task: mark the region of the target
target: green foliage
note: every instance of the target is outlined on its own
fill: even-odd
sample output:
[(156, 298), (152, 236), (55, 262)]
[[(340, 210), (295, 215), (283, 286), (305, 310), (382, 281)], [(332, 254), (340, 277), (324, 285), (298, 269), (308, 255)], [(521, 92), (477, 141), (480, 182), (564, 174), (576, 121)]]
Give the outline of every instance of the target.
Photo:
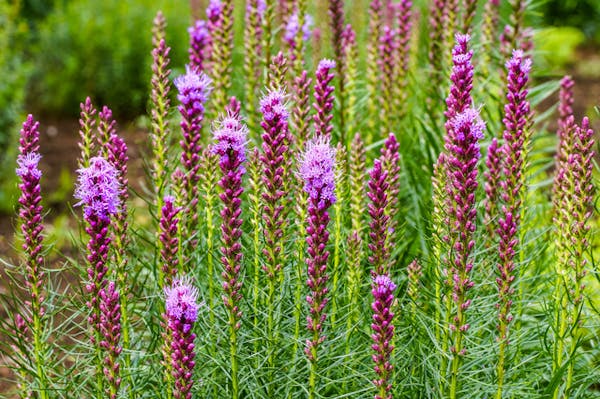
[(186, 27), (191, 23), (186, 2), (139, 0), (115, 0), (97, 1), (75, 0), (62, 3), (39, 27), (39, 42), (35, 50), (35, 76), (31, 83), (29, 98), (33, 108), (56, 114), (76, 115), (79, 109), (78, 104), (89, 94), (96, 103), (109, 105), (118, 116), (134, 117), (144, 112), (147, 102), (150, 77), (151, 25), (157, 10), (162, 9), (168, 19), (167, 40), (173, 48), (171, 56), (176, 65), (184, 65), (188, 40)]
[(16, 146), (16, 136), (18, 132), (18, 122), (22, 111), (26, 82), (28, 77), (29, 69), (22, 59), (23, 39), (28, 28), (19, 17), (20, 5), (19, 1), (0, 0), (0, 214), (12, 212), (15, 198), (15, 180), (13, 171)]
[(534, 40), (538, 57), (536, 60), (538, 70), (546, 68), (550, 68), (553, 71), (557, 69), (562, 70), (566, 67), (576, 62), (576, 48), (586, 40), (583, 32), (573, 27), (551, 27), (542, 29), (536, 32)]
[(541, 6), (541, 11), (545, 23), (554, 26), (572, 26), (577, 28), (584, 32), (586, 37), (600, 43), (600, 3), (596, 0), (548, 0)]

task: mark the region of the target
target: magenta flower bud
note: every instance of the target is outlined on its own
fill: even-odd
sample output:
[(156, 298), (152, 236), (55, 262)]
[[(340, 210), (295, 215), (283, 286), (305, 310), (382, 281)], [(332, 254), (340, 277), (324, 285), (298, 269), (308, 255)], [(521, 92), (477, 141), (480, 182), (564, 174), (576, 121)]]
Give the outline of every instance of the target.
[(373, 341), (372, 348), (374, 352), (372, 359), (375, 364), (374, 369), (377, 377), (373, 382), (377, 389), (377, 393), (374, 399), (391, 399), (391, 374), (393, 370), (393, 366), (390, 362), (391, 355), (394, 348), (392, 344), (395, 328), (393, 324), (394, 313), (390, 310), (394, 301), (394, 293), (396, 286), (391, 280), (388, 275), (376, 275), (373, 280), (372, 287), (372, 293), (374, 300), (371, 306), (373, 313), (371, 327), (373, 331), (372, 338)]
[(325, 59), (320, 61), (316, 71), (316, 83), (314, 87), (315, 93), (315, 100), (313, 107), (317, 113), (313, 117), (316, 137), (321, 136), (330, 138), (333, 127), (332, 123), (333, 113), (332, 114), (334, 97), (333, 96), (334, 86), (329, 85), (335, 75), (330, 71), (336, 67), (335, 61)]
[(99, 327), (101, 342), (98, 344), (105, 350), (104, 367), (103, 371), (108, 383), (106, 391), (110, 399), (116, 399), (118, 394), (121, 381), (120, 372), (120, 366), (118, 358), (122, 350), (120, 345), (121, 331), (121, 319), (120, 298), (119, 293), (116, 289), (115, 283), (111, 281), (99, 292), (100, 300), (99, 306), (100, 314), (100, 320)]
[(206, 21), (199, 20), (191, 27), (187, 29), (190, 36), (190, 47), (188, 51), (189, 55), (189, 65), (199, 71), (204, 71), (205, 63), (210, 56), (209, 52), (210, 50), (210, 35)]
[(388, 196), (389, 192), (388, 173), (383, 170), (380, 160), (375, 160), (373, 169), (369, 173), (370, 177), (367, 196), (369, 197), (368, 212), (371, 219), (369, 226), (369, 262), (372, 266), (372, 270), (373, 275), (389, 275), (389, 258), (388, 237), (390, 218), (386, 211), (389, 203)]
[(197, 289), (191, 285), (190, 281), (186, 279), (176, 279), (171, 286), (166, 287), (164, 291), (166, 299), (165, 306), (168, 323), (168, 328), (170, 332), (167, 336), (170, 341), (172, 374), (174, 378), (173, 397), (180, 399), (192, 399), (191, 391), (193, 384), (193, 372), (195, 364), (194, 340), (196, 336), (192, 331), (193, 325), (197, 321), (199, 308)]
[(163, 279), (164, 279), (163, 286), (170, 286), (174, 278), (178, 271), (179, 263), (178, 253), (179, 247), (178, 231), (179, 217), (181, 209), (175, 206), (175, 198), (172, 196), (165, 196), (161, 213), (159, 225), (159, 238), (161, 245), (160, 254), (161, 252)]
[(39, 152), (39, 122), (34, 120), (33, 115), (29, 114), (26, 119), (20, 132), (19, 145), (19, 153), (23, 155), (33, 152)]
[(450, 79), (452, 83), (449, 94), (446, 100), (447, 109), (444, 115), (448, 123), (458, 114), (471, 107), (472, 103), (471, 93), (473, 86), (473, 66), (471, 61), (473, 53), (468, 47), (470, 36), (467, 34), (456, 34), (456, 44), (452, 52), (452, 58), (453, 66)]

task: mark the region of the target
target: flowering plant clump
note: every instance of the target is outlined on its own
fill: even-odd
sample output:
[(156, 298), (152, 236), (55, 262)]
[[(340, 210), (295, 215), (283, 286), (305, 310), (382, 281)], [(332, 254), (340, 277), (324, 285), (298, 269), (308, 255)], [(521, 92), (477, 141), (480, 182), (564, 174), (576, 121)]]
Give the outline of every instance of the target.
[[(74, 210), (65, 216), (57, 205), (66, 177), (55, 196), (48, 170), (55, 167), (33, 115), (24, 120), (11, 172), (17, 179), (15, 254), (2, 255), (0, 273), (0, 363), (10, 369), (0, 398), (66, 399), (71, 397), (128, 399), (255, 398), (470, 398), (585, 399), (598, 397), (600, 374), (598, 271), (600, 218), (598, 211), (597, 119), (579, 113), (578, 77), (541, 78), (537, 63), (537, 26), (527, 26), (539, 1), (366, 0), (362, 3), (334, 0), (315, 6), (310, 1), (214, 0), (192, 4), (191, 28), (171, 22), (158, 9), (150, 31), (148, 116), (134, 119), (148, 122), (147, 141), (116, 124), (123, 111), (91, 100), (104, 97), (92, 92), (80, 105)], [(172, 41), (173, 29), (188, 39)]]

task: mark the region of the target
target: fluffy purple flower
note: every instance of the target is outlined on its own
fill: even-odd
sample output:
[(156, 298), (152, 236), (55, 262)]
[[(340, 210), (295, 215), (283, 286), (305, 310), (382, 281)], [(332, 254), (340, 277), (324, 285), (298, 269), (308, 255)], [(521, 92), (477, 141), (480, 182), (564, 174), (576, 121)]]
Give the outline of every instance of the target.
[(306, 150), (302, 157), (299, 171), (305, 182), (304, 190), (309, 194), (309, 198), (317, 202), (319, 208), (326, 208), (336, 202), (335, 189), (335, 158), (336, 150), (331, 146), (328, 138), (322, 136), (309, 141), (306, 146)]
[(245, 149), (246, 148), (248, 131), (247, 127), (240, 122), (239, 117), (236, 118), (232, 113), (217, 122), (216, 127), (213, 132), (213, 136), (216, 142), (213, 145), (212, 152), (222, 157), (228, 157), (233, 156), (237, 158), (237, 162), (241, 164), (246, 160)]
[(289, 114), (285, 105), (285, 95), (283, 91), (279, 90), (276, 90), (271, 92), (264, 97), (260, 101), (260, 110), (263, 115), (264, 119), (268, 122), (275, 120), (280, 120), (284, 121), (288, 119)]
[(314, 24), (314, 21), (311, 15), (307, 14), (305, 17), (304, 26), (303, 24), (302, 29), (299, 25), (299, 21), (298, 12), (295, 12), (288, 20), (285, 30), (284, 36), (284, 40), (293, 48), (295, 41), (300, 29), (302, 30), (302, 39), (306, 41), (310, 40), (312, 33), (312, 28)]
[(478, 158), (480, 157), (479, 144), (478, 145), (479, 140), (483, 139), (483, 132), (485, 125), (479, 116), (479, 111), (470, 108), (455, 116), (455, 118), (451, 121), (451, 125), (455, 133), (457, 142), (464, 143), (468, 145), (472, 144), (477, 149), (473, 153), (474, 157)]
[(176, 279), (171, 286), (164, 289), (166, 300), (165, 306), (169, 332), (167, 336), (167, 342), (170, 347), (171, 363), (170, 365), (175, 382), (173, 389), (173, 397), (180, 399), (192, 399), (191, 390), (193, 383), (193, 371), (195, 364), (194, 341), (196, 337), (192, 330), (193, 324), (197, 321), (199, 308), (198, 299), (198, 290), (186, 279)]
[(40, 179), (42, 174), (38, 167), (39, 162), (41, 158), (40, 154), (36, 152), (30, 152), (25, 154), (17, 156), (17, 163), (18, 167), (16, 170), (16, 174), (23, 179), (27, 178)]
[(175, 279), (171, 286), (165, 287), (164, 292), (166, 300), (165, 307), (167, 315), (170, 320), (176, 320), (184, 324), (188, 331), (197, 320), (199, 307), (198, 300), (198, 290), (193, 286), (189, 280), (185, 279)]
[(186, 65), (186, 73), (174, 79), (174, 83), (179, 92), (177, 96), (178, 99), (186, 109), (189, 117), (200, 110), (204, 111), (204, 104), (207, 100), (211, 90), (211, 80), (208, 76), (201, 72), (199, 72), (190, 65)]
[(119, 198), (120, 188), (118, 179), (119, 175), (115, 167), (105, 159), (97, 156), (90, 159), (90, 167), (78, 169), (78, 184), (76, 188), (74, 196), (81, 201), (74, 206), (84, 205), (84, 215), (88, 217), (94, 214), (101, 218), (107, 219), (109, 216), (118, 213), (120, 200)]
[(372, 293), (374, 300), (371, 306), (373, 313), (373, 322), (371, 326), (373, 332), (372, 337), (373, 341), (372, 348), (375, 353), (371, 356), (375, 364), (374, 368), (378, 378), (373, 381), (378, 390), (375, 399), (391, 399), (391, 374), (394, 366), (390, 363), (391, 354), (394, 348), (392, 343), (395, 329), (392, 323), (394, 315), (391, 310), (394, 299), (394, 290), (397, 288), (388, 275), (375, 275), (372, 287)]

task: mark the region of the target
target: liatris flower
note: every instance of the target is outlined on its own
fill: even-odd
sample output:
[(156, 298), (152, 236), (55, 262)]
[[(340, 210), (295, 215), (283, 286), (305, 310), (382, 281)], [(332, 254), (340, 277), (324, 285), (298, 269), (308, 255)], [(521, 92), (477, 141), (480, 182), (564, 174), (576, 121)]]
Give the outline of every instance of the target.
[(413, 4), (411, 0), (401, 0), (398, 4), (398, 10), (397, 15), (398, 25), (396, 38), (396, 42), (394, 46), (396, 50), (394, 73), (394, 92), (393, 96), (394, 102), (394, 107), (399, 116), (403, 116), (406, 108), (405, 104), (407, 96), (406, 87), (408, 83), (408, 75), (410, 59), (410, 44), (412, 32), (412, 10)]
[(486, 160), (486, 170), (484, 173), (485, 184), (484, 189), (486, 194), (485, 203), (485, 208), (484, 223), (487, 232), (486, 237), (488, 247), (495, 241), (498, 220), (497, 219), (499, 208), (499, 201), (500, 197), (499, 192), (499, 184), (502, 172), (501, 161), (502, 151), (497, 139), (493, 137), (491, 144), (489, 145)]
[(333, 129), (332, 120), (333, 116), (332, 112), (333, 108), (333, 96), (334, 86), (329, 85), (334, 76), (331, 71), (336, 65), (335, 61), (324, 59), (319, 62), (316, 73), (316, 83), (314, 87), (315, 93), (315, 103), (312, 105), (316, 112), (313, 118), (316, 137), (322, 136), (327, 138), (331, 138), (331, 133)]
[[(584, 297), (583, 292), (585, 288), (584, 279), (587, 273), (588, 261), (584, 255), (590, 251), (588, 236), (590, 228), (589, 220), (592, 216), (595, 191), (592, 178), (594, 151), (594, 132), (589, 126), (589, 120), (584, 118), (581, 125), (567, 130), (561, 138), (562, 159), (558, 157), (557, 171), (554, 179), (553, 196), (554, 215), (553, 220), (556, 230), (556, 293), (556, 340), (552, 372), (557, 373), (567, 367), (567, 374), (564, 388), (558, 383), (553, 393), (556, 399), (561, 394), (569, 394), (574, 383), (573, 376), (577, 351), (582, 335)], [(563, 364), (564, 353), (569, 354), (568, 365)]]
[(186, 74), (178, 77), (174, 82), (179, 92), (178, 99), (181, 103), (178, 108), (182, 118), (181, 126), (183, 138), (180, 142), (182, 149), (181, 161), (186, 171), (185, 184), (185, 198), (180, 199), (187, 204), (185, 222), (183, 229), (185, 237), (192, 237), (196, 234), (197, 226), (198, 182), (200, 178), (199, 171), (199, 161), (202, 148), (200, 142), (201, 132), (205, 109), (204, 105), (210, 92), (210, 79), (204, 74), (193, 70), (190, 66), (186, 66)]
[(367, 91), (367, 124), (369, 135), (366, 143), (370, 144), (374, 138), (372, 133), (377, 125), (379, 114), (377, 109), (379, 94), (378, 94), (380, 75), (378, 70), (379, 48), (379, 40), (382, 28), (382, 5), (381, 0), (371, 0), (369, 8), (369, 18), (367, 52), (367, 69), (366, 73)]
[(188, 279), (176, 279), (171, 286), (166, 287), (164, 291), (166, 299), (165, 307), (168, 324), (171, 352), (171, 366), (175, 380), (175, 384), (173, 388), (173, 397), (179, 399), (191, 399), (192, 395), (191, 391), (193, 384), (193, 371), (195, 364), (195, 347), (194, 343), (196, 336), (192, 331), (193, 327), (197, 320), (199, 307), (198, 302), (198, 293), (196, 288), (192, 286)]
[(574, 82), (570, 76), (565, 76), (561, 81), (559, 96), (559, 102), (558, 109), (559, 113), (557, 134), (559, 139), (559, 146), (557, 150), (557, 162), (566, 161), (561, 145), (564, 141), (566, 135), (570, 134), (570, 131), (575, 128), (573, 114), (573, 105), (574, 101), (573, 96), (573, 90)]
[(380, 160), (375, 160), (373, 168), (369, 174), (370, 178), (368, 185), (369, 190), (367, 194), (370, 200), (368, 210), (371, 220), (369, 224), (369, 242), (368, 246), (370, 251), (369, 262), (372, 266), (373, 271), (373, 275), (390, 275), (388, 236), (390, 221), (390, 217), (386, 210), (389, 204), (388, 195), (389, 191), (388, 172), (384, 170)]
[(159, 12), (154, 20), (153, 33), (152, 68), (150, 106), (151, 127), (150, 132), (153, 155), (151, 165), (152, 186), (155, 190), (155, 204), (157, 212), (162, 208), (162, 201), (166, 184), (167, 151), (166, 146), (170, 138), (170, 131), (168, 113), (170, 106), (169, 92), (171, 88), (169, 64), (170, 60), (169, 56), (170, 50), (165, 41), (165, 27), (166, 23), (163, 15)]
[(88, 263), (88, 282), (86, 287), (89, 297), (87, 304), (91, 311), (89, 321), (95, 331), (92, 339), (97, 349), (96, 359), (97, 385), (98, 392), (103, 392), (104, 381), (102, 379), (104, 364), (99, 345), (101, 338), (100, 324), (101, 312), (98, 301), (100, 292), (106, 285), (107, 262), (111, 240), (108, 231), (111, 222), (110, 217), (118, 212), (120, 189), (118, 179), (118, 172), (112, 164), (101, 157), (90, 158), (90, 166), (78, 170), (78, 182), (75, 192), (75, 197), (80, 200), (76, 205), (84, 205), (83, 215), (87, 223), (86, 230), (90, 238), (87, 245), (88, 253), (87, 257)]
[(161, 287), (170, 286), (179, 270), (178, 254), (179, 242), (177, 235), (179, 220), (178, 216), (181, 210), (180, 208), (175, 206), (175, 198), (172, 196), (165, 196), (163, 201), (164, 205), (161, 211), (159, 227), (160, 252), (162, 263), (162, 275), (159, 284)]
[(291, 123), (294, 134), (294, 142), (296, 145), (296, 150), (303, 148), (304, 144), (309, 138), (309, 121), (310, 105), (309, 101), (310, 95), (310, 87), (312, 79), (308, 77), (307, 71), (302, 71), (301, 75), (294, 79), (293, 91), (294, 93)]
[(87, 97), (84, 103), (79, 104), (81, 109), (79, 123), (79, 134), (81, 139), (78, 145), (81, 151), (78, 163), (79, 168), (84, 168), (89, 166), (89, 161), (91, 157), (91, 154), (95, 152), (94, 134), (93, 130), (95, 123), (95, 117), (96, 111), (89, 97)]
[(210, 54), (206, 54), (209, 49), (210, 39), (208, 27), (206, 22), (202, 20), (197, 20), (193, 27), (188, 28), (188, 32), (190, 36), (190, 46), (188, 51), (189, 55), (189, 64), (198, 71), (205, 71), (205, 62)]
[(110, 399), (116, 399), (118, 394), (121, 382), (120, 371), (120, 365), (118, 362), (118, 358), (121, 353), (122, 349), (120, 345), (121, 331), (121, 312), (120, 297), (119, 293), (116, 289), (114, 282), (110, 281), (99, 293), (100, 301), (99, 305), (100, 315), (99, 329), (101, 336), (100, 346), (105, 350), (106, 354), (104, 358), (104, 367), (103, 371), (109, 385), (106, 392)]
[(223, 269), (222, 275), (223, 281), (223, 300), (228, 312), (229, 336), (231, 359), (232, 398), (238, 398), (239, 392), (237, 346), (237, 331), (240, 327), (240, 322), (242, 315), (239, 306), (242, 298), (240, 274), (242, 254), (241, 239), (242, 230), (241, 207), (241, 196), (243, 192), (242, 179), (245, 172), (244, 163), (246, 159), (245, 150), (247, 139), (247, 128), (235, 117), (229, 115), (217, 122), (213, 135), (216, 141), (211, 151), (220, 157), (219, 165), (223, 175), (218, 185), (224, 190), (219, 196), (224, 205), (221, 213), (222, 221), (221, 228), (223, 245), (221, 249)]
[(499, 227), (497, 232), (500, 238), (498, 249), (500, 261), (498, 265), (499, 276), (496, 280), (498, 286), (499, 300), (498, 306), (499, 354), (499, 361), (497, 366), (498, 378), (498, 397), (502, 397), (502, 388), (504, 377), (505, 350), (509, 342), (509, 325), (513, 318), (510, 312), (513, 301), (514, 261), (515, 254), (519, 241), (517, 234), (519, 229), (521, 216), (521, 205), (524, 192), (524, 178), (525, 156), (526, 152), (530, 113), (530, 106), (526, 98), (528, 92), (526, 88), (532, 61), (525, 58), (522, 51), (518, 50), (513, 53), (513, 57), (507, 62), (508, 78), (504, 123), (505, 129), (503, 135), (504, 143), (501, 149), (501, 153), (503, 174), (499, 184), (501, 191), (502, 207), (498, 223)]
[(211, 32), (212, 44), (212, 58), (214, 62), (211, 68), (212, 75), (214, 78), (215, 90), (213, 110), (219, 110), (224, 109), (227, 103), (227, 94), (231, 85), (231, 74), (233, 46), (233, 13), (234, 7), (233, 0), (220, 0), (222, 9), (219, 22), (214, 33)]
[(328, 292), (327, 284), (328, 276), (326, 272), (329, 252), (325, 249), (330, 236), (327, 227), (330, 219), (328, 209), (336, 201), (335, 192), (335, 149), (330, 146), (329, 141), (326, 137), (320, 136), (308, 142), (306, 149), (301, 160), (299, 172), (305, 183), (304, 189), (308, 196), (308, 221), (307, 234), (308, 256), (306, 260), (308, 268), (308, 279), (307, 284), (310, 290), (307, 300), (311, 312), (307, 318), (308, 324), (307, 328), (312, 333), (312, 337), (306, 341), (305, 353), (311, 363), (309, 383), (309, 399), (315, 399), (319, 345), (326, 339), (322, 332), (326, 316), (324, 309), (328, 301), (326, 296)]
[(379, 45), (379, 58), (378, 63), (380, 70), (380, 86), (381, 92), (379, 96), (379, 104), (381, 111), (381, 122), (382, 135), (386, 135), (390, 133), (391, 129), (391, 111), (393, 103), (393, 82), (395, 63), (394, 57), (395, 49), (395, 33), (389, 25), (384, 25)]
[(389, 233), (388, 238), (390, 242), (395, 242), (394, 238), (396, 235), (399, 210), (400, 180), (400, 163), (399, 144), (394, 134), (390, 133), (381, 150), (381, 160), (383, 169), (387, 174), (387, 180), (389, 187), (387, 194), (388, 204), (385, 211), (389, 218)]
[(236, 118), (240, 117), (241, 108), (241, 104), (239, 100), (234, 96), (230, 96), (229, 102), (226, 108), (226, 113), (231, 115)]
[(304, 24), (300, 26), (298, 10), (288, 19), (283, 37), (289, 48), (289, 57), (293, 63), (298, 55), (296, 50), (298, 45), (298, 37), (300, 37), (302, 41), (306, 42), (310, 40), (312, 33), (312, 27), (314, 23), (313, 19), (311, 15), (305, 15)]
[(456, 34), (456, 44), (452, 52), (453, 56), (452, 60), (453, 64), (452, 72), (450, 77), (452, 84), (446, 101), (447, 109), (444, 114), (446, 118), (446, 129), (449, 133), (452, 126), (451, 120), (457, 115), (471, 107), (472, 103), (471, 93), (473, 85), (473, 66), (471, 61), (473, 53), (468, 47), (470, 39), (470, 35)]
[(103, 157), (108, 158), (108, 152), (109, 142), (111, 137), (116, 134), (116, 122), (113, 118), (112, 110), (106, 106), (103, 106), (102, 110), (98, 114), (99, 119), (97, 140), (97, 145), (100, 150)]
[(330, 18), (330, 26), (332, 34), (332, 45), (335, 57), (336, 64), (338, 68), (338, 75), (341, 75), (342, 59), (343, 59), (342, 48), (342, 36), (345, 24), (344, 19), (345, 19), (344, 12), (344, 0), (329, 0), (329, 8), (328, 13)]
[(221, 27), (222, 23), (223, 4), (222, 0), (210, 0), (208, 5), (206, 9), (207, 25), (208, 34), (207, 51), (206, 50), (207, 60), (211, 63), (206, 67), (211, 68), (213, 62), (215, 61), (214, 56), (214, 43), (218, 35), (218, 31)]
[(264, 234), (266, 263), (263, 268), (270, 280), (275, 278), (279, 279), (282, 267), (284, 223), (285, 223), (284, 206), (283, 202), (286, 194), (284, 184), (287, 177), (285, 171), (289, 169), (286, 164), (286, 154), (289, 149), (290, 141), (288, 130), (288, 112), (285, 106), (285, 97), (281, 91), (273, 91), (266, 95), (260, 102), (263, 119), (261, 125), (264, 130), (262, 137), (262, 153), (259, 158), (263, 166), (262, 180), (265, 188), (262, 197), (264, 206), (263, 208)]
[(466, 354), (466, 350), (463, 346), (463, 337), (469, 328), (467, 321), (466, 313), (472, 301), (468, 298), (467, 293), (474, 283), (469, 279), (473, 265), (470, 258), (475, 244), (473, 237), (475, 229), (476, 212), (475, 205), (475, 192), (477, 188), (477, 163), (480, 157), (480, 149), (478, 141), (483, 137), (484, 123), (480, 120), (478, 111), (470, 108), (454, 116), (451, 122), (453, 134), (450, 141), (446, 143), (446, 150), (448, 154), (447, 165), (447, 177), (449, 181), (449, 197), (451, 201), (449, 240), (453, 253), (448, 277), (452, 285), (452, 298), (454, 303), (453, 316), (450, 326), (451, 336), (453, 345), (450, 349), (453, 355), (452, 373), (450, 387), (450, 397), (456, 397), (458, 386), (458, 372), (462, 357)]
[[(43, 228), (40, 179), (42, 174), (38, 166), (40, 158), (39, 152), (39, 123), (35, 121), (32, 115), (28, 115), (21, 131), (16, 173), (20, 177), (19, 189), (21, 193), (18, 201), (19, 205), (19, 218), (20, 228), (23, 238), (22, 246), (24, 258), (25, 285), (29, 298), (25, 303), (29, 309), (24, 316), (29, 324), (32, 337), (31, 354), (36, 372), (35, 381), (40, 397), (44, 399), (48, 398), (46, 369), (45, 364), (46, 342), (44, 338), (45, 334), (45, 274), (42, 268), (44, 264), (43, 249)], [(27, 325), (21, 315), (17, 314), (18, 318), (22, 321), (21, 336), (25, 336), (24, 331)]]
[(394, 291), (397, 287), (391, 280), (389, 275), (375, 275), (372, 286), (372, 293), (374, 300), (371, 306), (373, 313), (373, 320), (371, 327), (373, 331), (372, 338), (374, 342), (371, 347), (375, 353), (371, 356), (375, 364), (374, 369), (377, 377), (373, 382), (377, 389), (374, 399), (392, 399), (391, 388), (391, 374), (393, 370), (393, 366), (390, 362), (391, 355), (393, 351), (394, 347), (392, 343), (395, 328), (393, 324), (394, 313), (392, 313), (391, 309), (394, 299)]

